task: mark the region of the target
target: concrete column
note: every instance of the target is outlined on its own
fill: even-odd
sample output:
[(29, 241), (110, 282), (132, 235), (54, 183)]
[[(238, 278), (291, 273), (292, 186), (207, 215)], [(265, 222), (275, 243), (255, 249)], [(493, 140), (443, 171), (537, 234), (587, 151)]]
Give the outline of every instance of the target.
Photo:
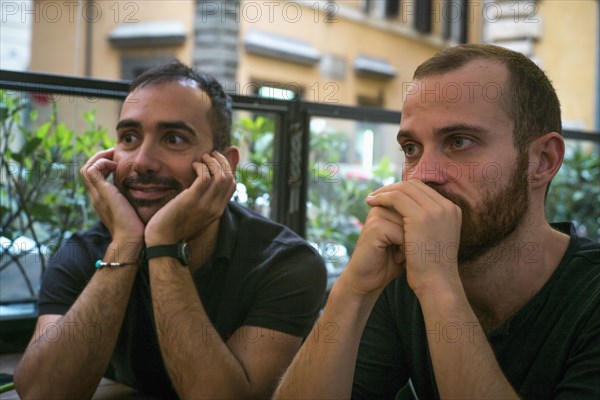
[(238, 42), (240, 19), (240, 0), (196, 0), (196, 6), (195, 41), (193, 58), (195, 67), (214, 76), (224, 87), (226, 91), (232, 93), (236, 92), (236, 82), (238, 62)]

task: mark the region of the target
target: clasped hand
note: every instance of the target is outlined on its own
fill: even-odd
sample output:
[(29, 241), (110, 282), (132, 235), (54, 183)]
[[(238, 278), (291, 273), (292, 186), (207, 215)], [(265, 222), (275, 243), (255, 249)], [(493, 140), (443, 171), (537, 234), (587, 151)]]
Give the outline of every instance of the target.
[(346, 270), (346, 278), (355, 291), (364, 294), (381, 291), (392, 280), (406, 270), (409, 286), (417, 293), (424, 288), (458, 277), (457, 256), (461, 225), (461, 211), (459, 207), (419, 180), (410, 180), (389, 185), (376, 190), (367, 197), (367, 204), (372, 207), (367, 218), (352, 258)]

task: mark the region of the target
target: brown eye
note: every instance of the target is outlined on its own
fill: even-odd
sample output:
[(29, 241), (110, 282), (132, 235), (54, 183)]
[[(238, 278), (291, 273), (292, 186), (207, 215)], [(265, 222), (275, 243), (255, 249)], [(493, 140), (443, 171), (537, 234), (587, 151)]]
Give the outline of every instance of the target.
[(182, 136), (176, 134), (172, 134), (167, 137), (167, 142), (174, 145), (179, 144), (185, 142), (185, 141), (182, 137)]
[(132, 144), (137, 140), (137, 138), (134, 134), (126, 132), (125, 132), (119, 135), (119, 142), (127, 145)]

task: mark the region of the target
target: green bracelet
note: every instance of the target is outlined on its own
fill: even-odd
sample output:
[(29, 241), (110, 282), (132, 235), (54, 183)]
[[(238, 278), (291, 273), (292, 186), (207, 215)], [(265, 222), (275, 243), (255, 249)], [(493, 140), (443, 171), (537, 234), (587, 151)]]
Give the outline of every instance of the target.
[(5, 384), (4, 384), (0, 386), (0, 393), (1, 393), (14, 389), (14, 382), (10, 382)]

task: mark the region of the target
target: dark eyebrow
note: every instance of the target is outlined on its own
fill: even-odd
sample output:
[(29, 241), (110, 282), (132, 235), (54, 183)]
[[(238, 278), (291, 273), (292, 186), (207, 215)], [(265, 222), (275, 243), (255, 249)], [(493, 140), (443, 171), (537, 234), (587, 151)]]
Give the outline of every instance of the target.
[(168, 129), (182, 130), (186, 131), (192, 135), (196, 136), (196, 131), (190, 126), (184, 122), (182, 121), (168, 121), (166, 122), (162, 122), (158, 123), (158, 126), (159, 130), (170, 130)]
[(119, 121), (116, 126), (116, 130), (122, 129), (125, 128), (140, 128), (141, 126), (140, 122), (132, 119), (126, 119)]
[[(192, 135), (196, 135), (195, 130), (183, 121), (169, 121), (165, 122), (158, 122), (158, 130), (167, 130), (171, 129), (182, 130), (186, 131)], [(125, 119), (117, 122), (116, 130), (127, 128), (134, 128), (141, 129), (142, 125), (139, 121), (131, 119)]]
[(413, 136), (410, 131), (403, 130), (399, 130), (398, 134), (397, 135), (397, 141), (400, 142), (400, 139), (403, 138), (412, 138)]
[(483, 134), (489, 132), (485, 128), (476, 125), (462, 124), (456, 124), (452, 125), (438, 129), (438, 130), (434, 131), (434, 135), (439, 136), (443, 136), (454, 133), (459, 132), (464, 133), (479, 134)]
[[(488, 132), (485, 128), (476, 125), (462, 124), (456, 124), (437, 129), (433, 132), (435, 136), (445, 136), (456, 132), (476, 134), (484, 134)], [(413, 138), (414, 136), (411, 131), (403, 130), (399, 130), (397, 137), (397, 141), (399, 142), (401, 138)]]

